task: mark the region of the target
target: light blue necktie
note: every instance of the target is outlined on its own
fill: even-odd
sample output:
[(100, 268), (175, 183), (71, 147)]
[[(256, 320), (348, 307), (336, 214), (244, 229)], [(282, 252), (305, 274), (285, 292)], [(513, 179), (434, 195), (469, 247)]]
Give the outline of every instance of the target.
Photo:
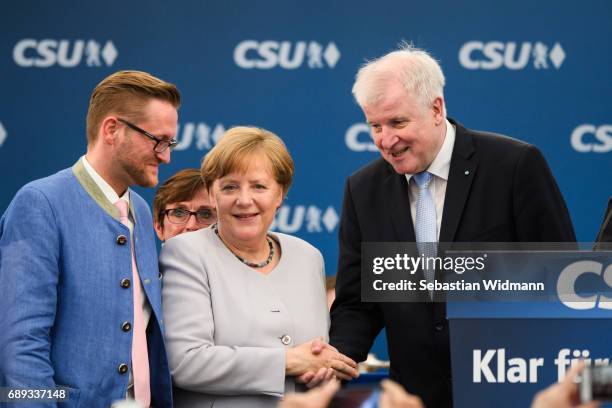
[[(433, 178), (432, 174), (428, 172), (423, 172), (412, 175), (419, 189), (419, 192), (416, 205), (416, 212), (415, 231), (417, 247), (419, 251), (419, 255), (423, 255), (426, 257), (435, 257), (437, 252), (437, 228), (435, 203), (428, 187)], [(427, 282), (433, 282), (435, 273), (434, 263), (430, 262), (432, 268), (423, 268), (424, 275)]]

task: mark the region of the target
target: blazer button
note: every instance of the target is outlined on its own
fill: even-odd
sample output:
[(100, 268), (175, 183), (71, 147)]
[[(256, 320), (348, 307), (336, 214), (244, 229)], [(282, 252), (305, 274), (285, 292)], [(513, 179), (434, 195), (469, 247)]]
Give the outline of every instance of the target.
[(125, 245), (127, 241), (127, 237), (124, 235), (118, 235), (116, 239), (116, 243), (120, 245)]
[(285, 345), (289, 345), (291, 342), (291, 336), (287, 334), (284, 334), (280, 339), (282, 344)]
[(444, 327), (442, 323), (437, 323), (435, 326), (435, 330), (438, 331), (442, 331)]
[(163, 276), (161, 272), (158, 274), (158, 280), (162, 280)]
[(127, 321), (123, 323), (121, 327), (124, 332), (127, 332), (131, 330), (131, 326), (130, 322), (127, 322)]
[(128, 365), (124, 363), (123, 363), (118, 366), (118, 371), (120, 374), (124, 374), (127, 373), (128, 369)]
[(131, 283), (129, 279), (125, 278), (121, 280), (120, 284), (122, 288), (126, 289), (130, 287), (131, 285)]

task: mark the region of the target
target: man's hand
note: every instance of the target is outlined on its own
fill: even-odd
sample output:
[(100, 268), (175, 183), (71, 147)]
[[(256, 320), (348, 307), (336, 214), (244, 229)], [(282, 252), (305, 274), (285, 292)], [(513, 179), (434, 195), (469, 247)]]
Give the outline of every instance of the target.
[(572, 407), (587, 408), (592, 408), (600, 406), (597, 402), (592, 402), (585, 404), (580, 404), (579, 397), (578, 386), (574, 381), (576, 377), (584, 368), (584, 363), (580, 362), (570, 368), (562, 382), (554, 384), (536, 394), (535, 398), (532, 402), (532, 408), (568, 408)]
[(305, 384), (307, 388), (312, 388), (317, 386), (323, 382), (327, 382), (333, 378), (335, 378), (333, 369), (329, 368), (322, 367), (316, 374), (310, 371), (305, 373), (298, 377), (295, 378), (297, 382)]
[(351, 359), (340, 353), (333, 347), (327, 344), (321, 339), (313, 339), (294, 348), (287, 350), (286, 359), (286, 374), (298, 376), (297, 381), (304, 383), (311, 387), (331, 377), (331, 375), (343, 380), (349, 380), (358, 376), (357, 364)]
[(379, 400), (379, 408), (425, 408), (420, 398), (417, 396), (407, 393), (401, 385), (391, 380), (384, 380), (380, 383), (383, 390)]
[[(305, 384), (308, 388), (312, 388), (319, 385), (323, 382), (328, 381), (334, 377), (334, 369), (322, 368), (316, 373), (311, 371), (307, 372), (296, 378), (296, 381)], [(326, 346), (337, 352), (336, 348), (324, 342), (322, 338), (317, 338), (312, 340), (311, 347), (311, 352), (315, 355), (319, 355), (323, 351)]]

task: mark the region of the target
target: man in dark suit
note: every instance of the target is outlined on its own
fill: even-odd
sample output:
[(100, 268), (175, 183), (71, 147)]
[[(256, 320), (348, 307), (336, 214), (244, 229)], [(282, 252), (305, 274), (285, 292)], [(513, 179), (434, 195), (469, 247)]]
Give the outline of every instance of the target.
[[(404, 386), (407, 391), (421, 397), (428, 408), (452, 406), (449, 337), (445, 303), (361, 303), (360, 263), (362, 242), (472, 242), (543, 242), (576, 241), (573, 227), (563, 198), (543, 156), (535, 146), (505, 136), (468, 130), (452, 119), (447, 119), (443, 94), (444, 76), (437, 62), (421, 49), (405, 48), (368, 63), (358, 73), (353, 92), (371, 127), (374, 141), (382, 156), (349, 177), (346, 183), (340, 233), (340, 250), (335, 303), (331, 311), (330, 343), (355, 361), (363, 361), (375, 338), (383, 327), (387, 330), (388, 348), (391, 362), (390, 377)], [(429, 224), (423, 229), (424, 220)]]

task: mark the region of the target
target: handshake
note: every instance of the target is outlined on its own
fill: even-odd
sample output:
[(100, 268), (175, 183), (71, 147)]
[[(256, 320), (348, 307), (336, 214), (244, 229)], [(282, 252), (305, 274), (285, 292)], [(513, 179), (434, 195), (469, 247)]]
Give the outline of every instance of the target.
[(341, 353), (332, 346), (328, 344), (321, 338), (316, 338), (295, 347), (286, 350), (286, 375), (291, 376), (295, 376), (297, 381), (305, 384), (310, 388), (335, 377), (341, 380), (350, 380), (359, 376), (356, 362)]

